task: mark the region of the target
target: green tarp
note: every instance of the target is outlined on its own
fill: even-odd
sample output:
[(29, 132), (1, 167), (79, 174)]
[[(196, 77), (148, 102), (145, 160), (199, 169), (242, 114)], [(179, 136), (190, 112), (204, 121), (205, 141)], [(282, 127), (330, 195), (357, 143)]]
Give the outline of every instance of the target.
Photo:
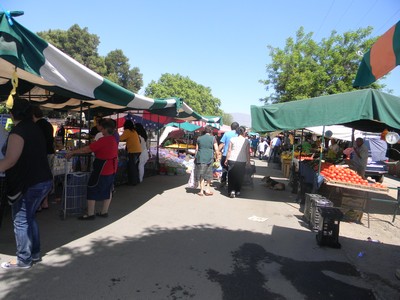
[(200, 126), (186, 122), (179, 123), (175, 122), (171, 122), (171, 123), (166, 124), (165, 127), (171, 126), (174, 127), (191, 132), (192, 132), (202, 127)]
[(261, 106), (251, 106), (252, 129), (257, 132), (268, 132), (280, 130), (292, 130), (315, 126), (330, 125), (342, 125), (369, 132), (381, 132), (386, 128), (390, 130), (396, 129), (400, 130), (400, 98), (392, 95), (375, 90), (369, 89), (313, 98), (276, 104)]

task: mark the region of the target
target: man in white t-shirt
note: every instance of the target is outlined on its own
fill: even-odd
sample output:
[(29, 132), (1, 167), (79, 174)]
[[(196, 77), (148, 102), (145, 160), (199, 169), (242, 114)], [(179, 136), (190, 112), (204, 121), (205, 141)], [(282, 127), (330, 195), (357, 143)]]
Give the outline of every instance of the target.
[(282, 143), (280, 138), (279, 136), (275, 136), (271, 141), (270, 145), (271, 151), (271, 152), (268, 159), (268, 164), (270, 161), (272, 157), (274, 162), (275, 160)]

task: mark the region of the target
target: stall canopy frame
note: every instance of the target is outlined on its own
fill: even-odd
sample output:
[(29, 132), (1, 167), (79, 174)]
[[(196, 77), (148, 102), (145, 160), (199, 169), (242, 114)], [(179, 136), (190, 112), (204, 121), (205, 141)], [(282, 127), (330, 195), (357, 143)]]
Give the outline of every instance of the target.
[(269, 132), (279, 130), (291, 130), (300, 129), (308, 127), (328, 125), (342, 125), (363, 131), (372, 132), (381, 132), (385, 129), (398, 131), (400, 128), (400, 98), (386, 93), (371, 89), (365, 89), (351, 92), (318, 97), (314, 98), (262, 106), (251, 106), (252, 129), (256, 132)]

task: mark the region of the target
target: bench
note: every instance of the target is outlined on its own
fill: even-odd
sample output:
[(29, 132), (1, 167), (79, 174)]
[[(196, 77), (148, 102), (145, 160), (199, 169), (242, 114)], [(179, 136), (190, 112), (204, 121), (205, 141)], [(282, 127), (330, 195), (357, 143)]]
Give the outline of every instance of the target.
[[(389, 189), (393, 189), (397, 190), (397, 200), (384, 199), (380, 198), (376, 198), (372, 197), (368, 200), (372, 202), (389, 203), (394, 205), (394, 209), (392, 223), (394, 223), (395, 219), (400, 207), (400, 187), (389, 187)], [(370, 226), (369, 210), (369, 206), (367, 203), (367, 212), (366, 210), (368, 217), (368, 229)]]

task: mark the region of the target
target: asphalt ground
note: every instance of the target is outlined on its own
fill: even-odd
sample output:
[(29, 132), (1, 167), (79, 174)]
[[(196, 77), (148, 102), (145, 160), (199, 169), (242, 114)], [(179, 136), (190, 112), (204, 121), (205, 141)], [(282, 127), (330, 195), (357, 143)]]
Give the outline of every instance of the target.
[[(0, 270), (0, 299), (234, 299), (400, 299), (400, 281), (394, 277), (395, 268), (400, 267), (400, 216), (392, 223), (393, 208), (383, 203), (376, 203), (370, 207), (370, 228), (365, 213), (360, 223), (340, 222), (339, 241), (341, 245), (340, 249), (327, 246), (321, 247), (316, 243), (316, 232), (312, 231), (303, 216), (303, 207), (295, 202), (297, 197), (288, 186), (284, 192), (267, 189), (260, 179), (267, 175), (287, 184), (277, 166), (256, 160), (256, 173), (251, 180), (253, 184), (244, 186), (240, 197), (234, 199), (227, 197), (225, 189), (219, 190), (215, 181), (214, 196), (197, 196), (197, 191), (186, 187), (189, 175), (175, 176), (160, 175), (145, 178), (144, 182), (137, 186), (118, 186), (114, 195), (108, 218), (97, 218), (93, 221), (78, 221), (75, 216), (68, 214), (65, 220), (60, 217), (61, 204), (53, 199), (50, 209), (37, 214), (41, 234), (43, 261), (26, 270)], [(0, 263), (15, 258), (15, 245), (9, 211), (0, 230)], [(395, 186), (398, 182), (397, 178), (386, 178), (385, 183)], [(367, 237), (380, 242), (368, 242)]]

